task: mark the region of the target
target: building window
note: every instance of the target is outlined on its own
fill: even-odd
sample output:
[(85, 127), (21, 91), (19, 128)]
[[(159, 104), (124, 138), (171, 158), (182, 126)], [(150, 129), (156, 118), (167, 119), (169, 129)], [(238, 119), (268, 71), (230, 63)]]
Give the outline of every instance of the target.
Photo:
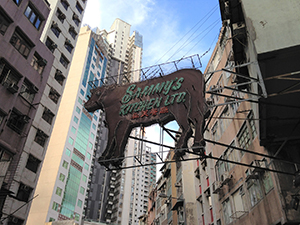
[(10, 42), (20, 54), (26, 58), (27, 58), (31, 50), (34, 45), (26, 36), (20, 29), (16, 28), (16, 29), (11, 39), (10, 38)]
[(67, 163), (64, 159), (62, 166), (63, 168), (67, 169), (68, 167), (68, 161)]
[(73, 45), (72, 45), (70, 40), (68, 39), (67, 38), (64, 45), (68, 52), (71, 53), (72, 53), (73, 47), (74, 49)]
[(2, 148), (0, 148), (0, 162), (9, 162), (11, 160), (12, 156), (6, 151)]
[(7, 29), (10, 24), (11, 23), (13, 22), (10, 18), (0, 6), (0, 34), (4, 35)]
[(39, 74), (42, 74), (43, 70), (45, 67), (47, 63), (47, 61), (40, 56), (37, 52), (35, 52), (31, 62), (31, 66), (37, 71), (38, 71)]
[(60, 58), (60, 63), (66, 68), (67, 68), (69, 64), (69, 60), (62, 54)]
[(66, 17), (65, 14), (63, 14), (59, 8), (58, 8), (56, 12), (56, 15), (59, 20), (63, 23)]
[(59, 93), (54, 89), (51, 87), (49, 94), (49, 98), (55, 103), (57, 104), (60, 97)]
[(25, 78), (24, 82), (23, 83), (20, 91), (20, 95), (24, 98), (29, 102), (32, 103), (34, 99), (35, 95), (38, 91), (38, 90), (30, 81)]
[(11, 128), (13, 130), (19, 134), (21, 134), (26, 124), (29, 122), (30, 118), (27, 116), (22, 114), (17, 110), (14, 108), (11, 113), (7, 123), (7, 126)]
[(65, 178), (65, 175), (61, 173), (60, 172), (59, 180), (63, 182), (64, 182)]
[(62, 192), (62, 189), (58, 187), (57, 186), (56, 193), (58, 196), (61, 196)]
[(56, 220), (54, 218), (50, 217), (49, 220), (49, 222), (54, 222)]
[(78, 198), (77, 206), (81, 208), (82, 206), (82, 201), (79, 199)]
[(222, 204), (224, 219), (225, 224), (228, 224), (232, 222), (232, 217), (231, 219), (232, 213), (232, 212), (229, 198), (227, 198)]
[(53, 201), (52, 209), (56, 211), (59, 211), (60, 205), (58, 203), (54, 202)]
[(12, 89), (8, 91), (13, 91), (13, 87), (15, 88), (15, 92), (14, 93), (18, 91), (18, 87), (17, 85), (19, 81), (22, 76), (18, 73), (7, 63), (3, 60), (0, 60), (0, 83), (4, 86), (8, 88), (8, 89), (10, 88)]
[(70, 26), (69, 31), (69, 33), (74, 40), (75, 40), (75, 39), (77, 35), (77, 34), (74, 27), (72, 26)]
[(42, 21), (43, 21), (42, 17), (40, 15), (37, 11), (38, 10), (34, 9), (31, 5), (28, 5), (24, 13), (25, 15), (34, 26), (37, 29), (39, 29)]
[[(250, 140), (251, 140), (248, 128), (246, 122), (242, 125), (242, 126), (237, 136), (238, 142), (240, 147), (244, 149), (248, 149), (248, 148), (250, 144)], [(242, 150), (241, 155), (244, 155), (244, 153)]]
[(61, 3), (66, 10), (68, 9), (69, 5), (68, 1), (66, 0), (61, 0)]
[(256, 205), (263, 197), (261, 187), (258, 179), (249, 179), (247, 182), (247, 188), (249, 192), (250, 198), (250, 202), (252, 207)]
[(40, 146), (44, 147), (44, 146), (46, 142), (48, 137), (42, 130), (38, 129), (35, 137), (34, 141), (40, 145)]
[(83, 11), (83, 9), (79, 3), (77, 1), (76, 6), (76, 8), (81, 15)]
[(45, 107), (44, 110), (42, 117), (45, 121), (51, 125), (54, 117), (55, 116), (54, 113), (51, 112), (51, 110)]
[(59, 36), (61, 32), (61, 30), (59, 28), (57, 23), (55, 22), (53, 22), (51, 26), (51, 29), (53, 33), (54, 33), (56, 37), (60, 37)]
[(12, 1), (16, 3), (14, 4), (17, 4), (19, 6), (22, 0), (14, 0)]
[(61, 85), (63, 85), (63, 83), (65, 79), (64, 75), (63, 75), (62, 71), (61, 71), (57, 69), (54, 77), (57, 82)]
[(56, 44), (48, 37), (47, 37), (45, 45), (47, 46), (49, 50), (53, 53), (56, 48), (57, 48), (57, 44)]
[(253, 117), (253, 113), (251, 110), (250, 112), (247, 118), (248, 118), (248, 120), (251, 132), (252, 137), (252, 141), (256, 136), (257, 134), (255, 124)]
[(232, 218), (239, 218), (244, 214), (246, 210), (245, 201), (245, 194), (243, 190), (243, 187), (240, 187), (235, 193), (234, 192), (232, 196), (233, 208), (233, 213), (234, 211)]
[(8, 223), (6, 224), (11, 225), (23, 225), (24, 224), (24, 220), (21, 219), (14, 216), (9, 216), (8, 221)]
[(218, 121), (216, 122), (215, 123), (211, 129), (212, 139), (213, 141), (217, 141), (219, 139), (219, 135), (218, 132), (219, 134), (218, 129)]
[(41, 161), (36, 158), (32, 155), (30, 154), (27, 161), (26, 168), (31, 171), (35, 173), (37, 172)]
[(28, 201), (31, 194), (33, 190), (31, 187), (27, 186), (22, 183), (21, 182), (17, 193), (17, 194), (16, 198), (21, 201), (27, 202)]
[(74, 22), (78, 27), (80, 23), (80, 21), (78, 15), (77, 15), (74, 13), (72, 18)]

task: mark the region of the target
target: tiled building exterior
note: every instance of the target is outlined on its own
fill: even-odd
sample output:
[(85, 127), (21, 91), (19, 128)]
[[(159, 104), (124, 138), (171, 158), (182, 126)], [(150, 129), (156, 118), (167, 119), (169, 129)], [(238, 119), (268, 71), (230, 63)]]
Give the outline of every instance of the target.
[(100, 79), (105, 76), (107, 57), (107, 46), (99, 34), (94, 33), (89, 27), (84, 26), (79, 34), (78, 43), (70, 69), (69, 75), (64, 93), (47, 151), (38, 184), (35, 193), (39, 193), (39, 197), (33, 201), (28, 219), (27, 224), (34, 224), (40, 221), (48, 222), (52, 221), (74, 219), (79, 222), (82, 220), (85, 197), (87, 192), (90, 187), (89, 174), (94, 162), (94, 146), (100, 114), (99, 110), (92, 114), (87, 112), (83, 106), (84, 101), (87, 101), (92, 86), (88, 84), (91, 80), (97, 86), (102, 85)]

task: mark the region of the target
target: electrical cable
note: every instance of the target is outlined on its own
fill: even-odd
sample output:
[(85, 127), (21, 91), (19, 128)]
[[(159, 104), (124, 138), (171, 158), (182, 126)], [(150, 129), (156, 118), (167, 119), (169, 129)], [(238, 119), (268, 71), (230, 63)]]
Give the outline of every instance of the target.
[[(205, 19), (205, 21), (201, 24), (200, 25), (187, 39), (183, 44), (185, 44), (201, 27), (213, 14), (217, 9), (218, 7), (218, 5), (215, 5), (210, 11), (195, 24), (190, 30), (175, 43), (165, 54), (164, 52), (164, 55), (158, 59), (156, 63), (157, 63), (168, 53), (181, 41), (196, 27), (197, 27), (200, 22)], [(170, 59), (166, 60), (167, 61), (171, 60)], [(179, 50), (175, 51), (178, 52), (178, 51)]]

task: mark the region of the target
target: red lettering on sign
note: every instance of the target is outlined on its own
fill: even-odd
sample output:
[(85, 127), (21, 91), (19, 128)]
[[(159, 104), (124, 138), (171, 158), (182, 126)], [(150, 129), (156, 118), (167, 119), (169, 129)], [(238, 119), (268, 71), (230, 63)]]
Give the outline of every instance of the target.
[(158, 112), (158, 109), (157, 108), (153, 108), (150, 112), (150, 113), (152, 116), (156, 116)]
[(168, 108), (167, 107), (163, 107), (162, 109), (161, 107), (159, 114), (164, 114), (169, 112)]
[(147, 114), (148, 110), (144, 110), (146, 111), (142, 111), (142, 113), (141, 118), (145, 116), (148, 117), (150, 115)]
[(131, 119), (137, 119), (141, 116), (137, 115), (139, 114), (135, 112), (135, 114), (134, 112)]

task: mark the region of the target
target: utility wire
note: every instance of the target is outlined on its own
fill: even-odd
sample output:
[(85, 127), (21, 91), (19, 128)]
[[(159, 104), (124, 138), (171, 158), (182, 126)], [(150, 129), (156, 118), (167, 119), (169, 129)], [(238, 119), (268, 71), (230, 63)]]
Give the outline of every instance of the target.
[[(195, 24), (187, 33), (183, 36), (162, 56), (157, 60), (155, 64), (156, 64), (167, 54), (181, 41), (196, 27), (199, 26), (197, 25), (208, 16), (209, 16), (208, 18), (216, 11), (218, 4), (216, 4), (210, 11)], [(199, 28), (197, 28), (195, 32), (194, 31), (190, 37), (188, 37), (187, 41), (192, 35), (193, 37), (193, 34), (204, 24), (201, 24)], [(206, 21), (205, 19), (204, 23)], [(167, 62), (169, 60), (168, 58)]]

